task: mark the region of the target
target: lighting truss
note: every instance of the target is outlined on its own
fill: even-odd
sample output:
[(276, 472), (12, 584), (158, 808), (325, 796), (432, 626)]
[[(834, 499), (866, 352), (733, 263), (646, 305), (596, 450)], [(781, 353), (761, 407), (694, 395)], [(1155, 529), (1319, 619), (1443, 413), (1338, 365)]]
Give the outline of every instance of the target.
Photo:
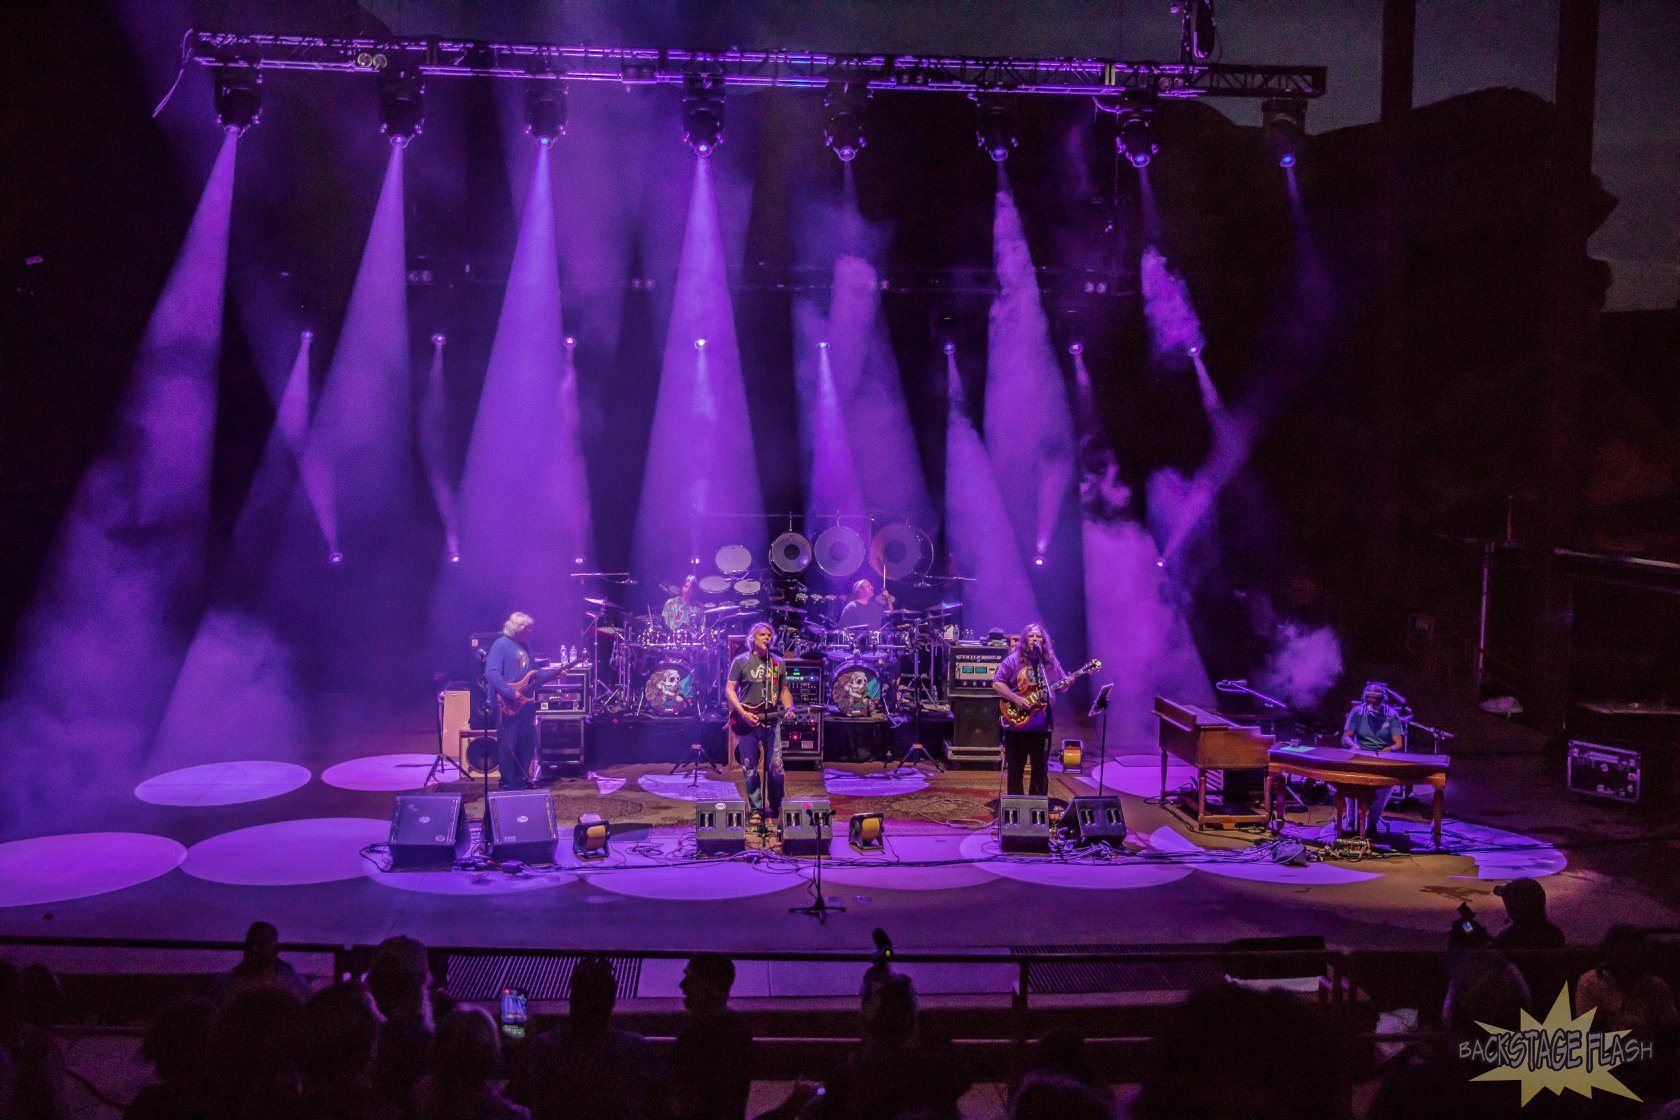
[(512, 44), (450, 39), (339, 39), (194, 31), (187, 38), (189, 57), (210, 67), (237, 57), (261, 68), (366, 73), (389, 68), (429, 76), (481, 76), (526, 79), (539, 72), (554, 72), (571, 81), (616, 82), (631, 85), (680, 84), (690, 75), (720, 76), (730, 86), (823, 89), (838, 81), (860, 89), (1070, 95), (1149, 93), (1163, 97), (1319, 98), (1325, 93), (1326, 69), (1322, 66), (1131, 62), (1111, 59), (1033, 59), (916, 55), (838, 55), (784, 51), (732, 51), (724, 53), (533, 44)]

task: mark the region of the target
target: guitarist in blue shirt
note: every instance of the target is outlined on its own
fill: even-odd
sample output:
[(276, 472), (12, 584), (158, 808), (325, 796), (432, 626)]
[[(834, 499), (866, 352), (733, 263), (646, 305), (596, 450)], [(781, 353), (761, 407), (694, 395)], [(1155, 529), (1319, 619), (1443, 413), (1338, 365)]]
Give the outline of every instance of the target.
[(500, 788), (506, 790), (531, 789), (530, 772), (536, 745), (536, 706), (533, 695), (537, 686), (558, 676), (560, 669), (538, 669), (525, 642), (535, 624), (532, 617), (522, 612), (514, 612), (503, 625), (502, 634), (491, 646), (485, 665), (486, 682), (497, 712), (497, 735)]

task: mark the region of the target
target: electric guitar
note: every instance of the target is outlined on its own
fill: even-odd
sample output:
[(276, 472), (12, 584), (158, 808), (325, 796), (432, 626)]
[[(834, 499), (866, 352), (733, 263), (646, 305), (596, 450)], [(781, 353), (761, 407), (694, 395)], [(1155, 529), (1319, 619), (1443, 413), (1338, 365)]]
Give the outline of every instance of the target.
[(581, 667), (586, 669), (590, 667), (587, 659), (581, 659), (560, 665), (535, 666), (517, 681), (510, 681), (509, 686), (517, 693), (514, 699), (510, 700), (500, 694), (496, 694), (498, 710), (503, 718), (516, 716), (533, 701), (535, 689), (541, 677), (555, 678), (570, 670)]
[(1031, 688), (1019, 694), (1027, 703), (1023, 705), (1016, 705), (1007, 700), (1000, 699), (999, 703), (1003, 722), (1012, 728), (1023, 726), (1048, 705), (1054, 692), (1062, 691), (1079, 678), (1102, 669), (1102, 663), (1095, 659), (1067, 675), (1049, 689)]
[(738, 737), (744, 736), (759, 728), (772, 728), (782, 719), (782, 709), (774, 702), (758, 706), (742, 705), (760, 721), (755, 725), (748, 722), (738, 712), (731, 708), (729, 714), (729, 728)]

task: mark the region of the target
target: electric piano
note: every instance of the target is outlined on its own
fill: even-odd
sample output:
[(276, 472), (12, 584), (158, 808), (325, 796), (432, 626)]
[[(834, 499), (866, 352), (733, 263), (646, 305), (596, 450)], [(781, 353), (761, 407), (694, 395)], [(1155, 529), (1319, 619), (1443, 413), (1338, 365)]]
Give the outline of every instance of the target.
[[(1335, 793), (1338, 828), (1354, 835), (1363, 835), (1368, 824), (1372, 796), (1377, 789), (1393, 786), (1428, 785), (1433, 788), (1432, 825), (1433, 846), (1438, 849), (1444, 808), (1444, 792), (1451, 763), (1450, 756), (1396, 751), (1378, 752), (1293, 744), (1270, 749), (1267, 762), (1269, 788), (1292, 776), (1325, 781)], [(1347, 803), (1351, 801), (1358, 807), (1351, 829), (1348, 825)], [(1268, 805), (1281, 803), (1268, 788)]]
[(1268, 770), (1268, 752), (1275, 742), (1275, 736), (1263, 733), (1258, 725), (1243, 724), (1209, 709), (1156, 696), (1154, 709), (1159, 721), (1159, 745), (1161, 753), (1161, 794), (1163, 807), (1167, 804), (1167, 778), (1169, 754), (1197, 769), (1196, 798), (1193, 815), (1188, 806), (1183, 807), (1198, 830), (1211, 826), (1223, 828), (1266, 822), (1270, 815), (1269, 804), (1259, 807), (1249, 804), (1235, 804), (1222, 800), (1210, 810), (1208, 795), (1208, 771), (1225, 771), (1220, 793), (1229, 796), (1233, 789), (1231, 772)]

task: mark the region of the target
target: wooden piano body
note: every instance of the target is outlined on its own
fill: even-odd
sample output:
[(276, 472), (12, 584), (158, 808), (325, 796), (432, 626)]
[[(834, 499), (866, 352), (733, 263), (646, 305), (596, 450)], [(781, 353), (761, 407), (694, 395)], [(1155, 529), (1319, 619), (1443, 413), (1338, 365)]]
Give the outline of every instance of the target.
[[(1375, 752), (1329, 747), (1295, 745), (1273, 748), (1268, 755), (1268, 804), (1276, 803), (1271, 786), (1293, 776), (1325, 781), (1335, 792), (1338, 825), (1346, 832), (1362, 836), (1368, 824), (1372, 797), (1376, 790), (1393, 786), (1429, 786), (1433, 788), (1432, 831), (1433, 846), (1438, 849), (1444, 809), (1444, 792), (1451, 763), (1450, 756), (1397, 751)], [(1356, 807), (1350, 828), (1347, 806), (1351, 800)]]
[(1196, 802), (1192, 819), (1197, 830), (1211, 826), (1223, 828), (1268, 821), (1269, 805), (1248, 811), (1238, 811), (1232, 806), (1222, 806), (1210, 813), (1207, 795), (1208, 771), (1265, 771), (1268, 766), (1268, 752), (1274, 744), (1274, 736), (1261, 733), (1259, 727), (1240, 724), (1207, 709), (1157, 696), (1154, 707), (1159, 721), (1159, 743), (1161, 754), (1161, 794), (1163, 807), (1166, 803), (1169, 754), (1196, 768)]

